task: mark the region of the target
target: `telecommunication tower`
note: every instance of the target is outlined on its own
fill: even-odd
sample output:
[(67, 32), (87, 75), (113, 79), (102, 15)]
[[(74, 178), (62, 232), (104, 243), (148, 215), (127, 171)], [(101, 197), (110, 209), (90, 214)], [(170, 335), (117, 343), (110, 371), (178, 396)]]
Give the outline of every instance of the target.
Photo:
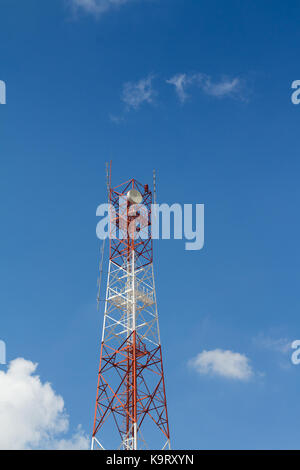
[(106, 449), (106, 442), (114, 443), (114, 448), (125, 450), (134, 450), (148, 448), (170, 448), (170, 438), (159, 326), (153, 268), (153, 245), (151, 230), (152, 193), (148, 185), (142, 185), (133, 178), (116, 187), (111, 187), (109, 171), (108, 183), (110, 210), (110, 232), (109, 263), (104, 312), (104, 318), (101, 345), (95, 413), (92, 440), (92, 450)]

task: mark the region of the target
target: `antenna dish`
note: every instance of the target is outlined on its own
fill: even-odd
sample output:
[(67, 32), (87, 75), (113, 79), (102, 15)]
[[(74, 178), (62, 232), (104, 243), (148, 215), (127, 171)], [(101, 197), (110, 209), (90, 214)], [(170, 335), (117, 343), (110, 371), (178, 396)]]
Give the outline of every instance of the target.
[(143, 199), (142, 195), (139, 191), (135, 189), (130, 189), (132, 190), (128, 191), (127, 196), (128, 201), (133, 204), (139, 204), (141, 203)]

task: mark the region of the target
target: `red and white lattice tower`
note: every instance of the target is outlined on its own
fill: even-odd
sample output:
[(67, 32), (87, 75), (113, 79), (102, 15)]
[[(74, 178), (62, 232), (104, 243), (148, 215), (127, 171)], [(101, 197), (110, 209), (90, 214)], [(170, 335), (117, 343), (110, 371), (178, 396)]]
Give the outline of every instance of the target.
[(147, 185), (143, 185), (132, 179), (114, 188), (109, 187), (109, 198), (112, 209), (110, 215), (110, 253), (100, 357), (96, 403), (92, 442), (92, 449), (107, 449), (106, 442), (113, 448), (127, 450), (133, 450), (147, 448), (170, 448), (170, 439), (162, 356), (153, 269), (153, 247), (151, 235), (151, 223), (152, 193)]

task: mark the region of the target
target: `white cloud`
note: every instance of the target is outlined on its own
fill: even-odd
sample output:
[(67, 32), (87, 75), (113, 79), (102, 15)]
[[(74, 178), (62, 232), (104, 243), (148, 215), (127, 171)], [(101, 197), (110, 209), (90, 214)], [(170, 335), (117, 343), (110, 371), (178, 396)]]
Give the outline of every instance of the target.
[(166, 83), (170, 84), (175, 86), (175, 90), (181, 102), (184, 103), (188, 97), (187, 89), (193, 85), (199, 87), (205, 94), (220, 98), (225, 97), (241, 97), (240, 90), (241, 92), (241, 80), (238, 78), (231, 78), (233, 79), (225, 78), (217, 82), (213, 82), (211, 78), (208, 75), (200, 73), (192, 74), (181, 73), (183, 74), (178, 74), (167, 80), (166, 79)]
[(189, 361), (189, 365), (200, 374), (208, 374), (220, 376), (231, 379), (235, 379), (245, 381), (251, 378), (253, 374), (253, 370), (249, 363), (249, 359), (245, 355), (228, 350), (215, 349), (208, 351), (205, 350), (197, 355), (196, 357)]
[[(242, 98), (240, 91), (240, 86), (241, 82), (238, 78), (230, 79), (224, 79), (218, 82), (212, 82), (209, 76), (200, 73), (192, 74), (181, 73), (183, 74), (178, 74), (167, 80), (166, 83), (175, 87), (175, 90), (181, 103), (184, 103), (189, 97), (187, 91), (190, 87), (195, 86), (202, 89), (205, 94), (220, 98), (227, 96)], [(129, 111), (131, 109), (138, 110), (143, 103), (153, 103), (156, 92), (152, 87), (154, 76), (150, 75), (136, 82), (130, 81), (124, 84), (121, 96), (121, 100), (127, 105), (125, 111)], [(124, 115), (119, 116), (114, 114), (110, 114), (109, 118), (111, 122), (118, 124), (124, 120)]]
[(6, 371), (0, 371), (0, 449), (12, 450), (52, 448), (65, 449), (87, 449), (89, 445), (87, 438), (80, 427), (70, 439), (60, 439), (61, 435), (67, 433), (69, 426), (69, 420), (64, 408), (64, 401), (62, 397), (56, 394), (49, 382), (42, 383), (39, 376), (35, 374), (37, 365), (21, 357), (12, 361)]
[(86, 435), (82, 429), (82, 428), (79, 424), (76, 431), (70, 439), (64, 439), (54, 440), (50, 443), (50, 447), (51, 449), (60, 450), (86, 450), (90, 448), (90, 440)]
[(274, 331), (272, 329), (270, 335), (261, 332), (257, 336), (252, 339), (253, 344), (255, 348), (263, 350), (266, 352), (272, 353), (272, 364), (276, 363), (281, 369), (286, 370), (290, 369), (292, 366), (291, 360), (292, 350), (292, 341), (286, 337), (281, 336), (274, 337), (273, 335)]
[(240, 81), (238, 78), (228, 79), (224, 79), (219, 82), (213, 83), (209, 76), (202, 81), (201, 87), (206, 94), (211, 95), (216, 97), (233, 96), (237, 93), (240, 86)]
[(72, 7), (76, 10), (80, 9), (84, 10), (88, 13), (90, 13), (98, 16), (108, 11), (109, 9), (123, 5), (133, 0), (69, 0)]
[(142, 103), (152, 103), (155, 93), (153, 89), (152, 84), (153, 76), (151, 75), (146, 78), (142, 79), (137, 82), (128, 82), (124, 84), (123, 88), (122, 97), (122, 101), (126, 104), (128, 108), (138, 109)]
[(264, 334), (260, 334), (253, 339), (255, 345), (258, 347), (271, 351), (278, 352), (282, 354), (287, 354), (291, 352), (291, 347), (292, 341), (286, 338), (273, 338), (269, 336), (265, 336)]
[(125, 120), (124, 116), (120, 115), (117, 115), (110, 113), (109, 116), (110, 121), (115, 124), (119, 124), (125, 121)]
[(188, 97), (187, 92), (186, 94), (186, 89), (193, 81), (193, 76), (189, 77), (185, 74), (177, 74), (170, 79), (165, 82), (167, 83), (175, 86), (176, 92), (179, 98), (182, 103), (185, 102)]

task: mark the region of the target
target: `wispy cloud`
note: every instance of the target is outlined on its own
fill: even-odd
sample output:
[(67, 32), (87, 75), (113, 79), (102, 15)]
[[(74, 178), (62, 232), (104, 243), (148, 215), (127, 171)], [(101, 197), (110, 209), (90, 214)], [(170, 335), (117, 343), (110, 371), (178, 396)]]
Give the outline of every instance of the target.
[(112, 123), (116, 124), (120, 124), (125, 121), (125, 119), (123, 115), (117, 115), (110, 113), (109, 115), (109, 119)]
[(94, 15), (99, 16), (104, 13), (113, 8), (116, 8), (127, 3), (134, 1), (135, 0), (69, 0), (69, 3), (74, 10), (82, 10)]
[(149, 75), (149, 76), (140, 80), (136, 82), (128, 82), (124, 84), (123, 89), (122, 96), (122, 100), (126, 105), (128, 109), (133, 109), (137, 110), (143, 103), (152, 103), (155, 95), (155, 92), (152, 86), (153, 75)]
[(180, 101), (184, 103), (189, 96), (187, 90), (193, 86), (200, 88), (205, 94), (219, 98), (228, 97), (237, 97), (242, 98), (241, 89), (242, 91), (242, 81), (238, 78), (223, 78), (218, 81), (213, 81), (210, 76), (202, 73), (189, 74), (184, 73), (180, 74), (176, 74), (165, 82), (168, 84), (173, 85)]
[(191, 85), (193, 82), (193, 76), (188, 77), (188, 75), (184, 73), (182, 74), (178, 74), (174, 76), (168, 80), (166, 80), (166, 83), (170, 84), (175, 86), (175, 89), (179, 99), (182, 103), (185, 102), (188, 97), (186, 90), (190, 84)]
[(290, 369), (292, 366), (291, 362), (292, 348), (292, 340), (291, 340), (284, 336), (274, 335), (274, 331), (269, 334), (261, 333), (256, 336), (251, 340), (255, 348), (262, 350), (266, 353), (268, 352), (271, 353), (272, 360), (273, 364), (277, 364), (281, 369), (286, 370)]
[(236, 78), (230, 79), (224, 79), (218, 82), (212, 82), (210, 77), (206, 77), (201, 83), (201, 87), (206, 94), (211, 95), (216, 97), (235, 96), (239, 89), (241, 84), (240, 79)]
[(202, 375), (211, 375), (223, 377), (229, 379), (245, 381), (249, 380), (253, 375), (253, 371), (249, 360), (246, 355), (227, 350), (216, 349), (208, 351), (205, 350), (200, 353), (194, 358), (189, 361), (189, 366), (193, 368), (198, 373)]
[[(168, 85), (172, 85), (181, 103), (185, 103), (190, 96), (189, 91), (192, 87), (200, 88), (204, 94), (219, 98), (229, 97), (244, 100), (243, 92), (243, 83), (241, 79), (237, 78), (224, 78), (218, 81), (214, 81), (207, 75), (200, 73), (190, 74), (182, 73), (176, 75), (165, 81)], [(153, 86), (153, 81), (156, 76), (152, 74), (135, 82), (131, 81), (124, 84), (121, 95), (121, 99), (126, 106), (125, 111), (120, 116), (115, 114), (110, 113), (109, 118), (112, 123), (119, 124), (125, 121), (124, 113), (130, 110), (138, 110), (143, 103), (152, 104), (157, 93)]]
[(80, 426), (70, 439), (63, 436), (68, 432), (69, 424), (69, 419), (65, 411), (63, 398), (54, 391), (50, 383), (41, 381), (40, 377), (36, 374), (37, 364), (19, 357), (10, 363), (7, 371), (0, 371), (0, 449), (11, 450), (44, 449), (87, 449), (90, 443)]
[(282, 354), (287, 354), (291, 352), (291, 347), (292, 341), (286, 338), (274, 338), (270, 336), (267, 336), (261, 333), (261, 334), (257, 335), (253, 340), (254, 345), (260, 348), (265, 349), (271, 351), (278, 352)]

